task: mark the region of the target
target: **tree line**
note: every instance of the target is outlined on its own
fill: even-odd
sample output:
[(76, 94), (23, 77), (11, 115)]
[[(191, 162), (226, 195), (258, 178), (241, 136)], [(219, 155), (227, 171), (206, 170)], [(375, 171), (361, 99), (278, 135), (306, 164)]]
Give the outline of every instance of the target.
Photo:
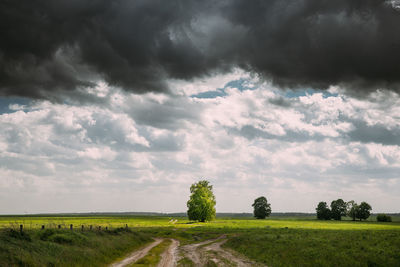
[(330, 220), (332, 219), (337, 220), (341, 220), (345, 216), (350, 216), (354, 222), (357, 219), (362, 220), (366, 220), (370, 215), (372, 208), (367, 202), (362, 202), (358, 204), (353, 200), (346, 202), (342, 199), (338, 199), (332, 201), (329, 208), (326, 202), (319, 202), (316, 209), (317, 215), (318, 220)]
[[(215, 218), (216, 212), (215, 208), (216, 200), (212, 190), (213, 190), (213, 186), (206, 180), (202, 180), (198, 182), (191, 185), (190, 190), (191, 195), (187, 203), (188, 210), (187, 212), (189, 220), (193, 220), (202, 222), (209, 221)], [(252, 205), (254, 209), (254, 216), (259, 219), (263, 219), (271, 214), (271, 206), (265, 197), (261, 196), (262, 197), (257, 198)]]
[[(202, 180), (191, 185), (190, 190), (191, 194), (187, 205), (188, 209), (187, 214), (190, 220), (200, 221), (201, 222), (210, 221), (214, 219), (216, 214), (216, 208), (215, 210), (216, 200), (213, 191), (213, 186), (206, 180)], [(353, 200), (346, 202), (342, 199), (332, 200), (329, 208), (326, 202), (319, 202), (316, 208), (317, 216), (318, 220), (340, 220), (345, 216), (351, 217), (353, 221), (358, 220), (366, 220), (370, 216), (372, 208), (371, 205), (366, 202), (362, 202), (358, 204)], [(252, 205), (254, 209), (254, 216), (258, 219), (263, 219), (267, 217), (271, 214), (271, 205), (264, 196), (262, 196), (255, 199)], [(377, 221), (391, 221), (391, 217), (383, 214), (377, 217)]]

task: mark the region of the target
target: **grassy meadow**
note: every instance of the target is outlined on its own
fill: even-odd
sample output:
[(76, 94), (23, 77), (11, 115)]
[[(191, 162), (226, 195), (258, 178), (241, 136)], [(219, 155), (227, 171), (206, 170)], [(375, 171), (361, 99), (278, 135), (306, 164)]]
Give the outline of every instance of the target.
[[(124, 257), (129, 252), (152, 241), (152, 237), (171, 237), (179, 240), (182, 245), (228, 234), (229, 240), (224, 246), (240, 253), (257, 262), (270, 266), (400, 266), (400, 223), (396, 217), (392, 223), (380, 223), (372, 221), (354, 222), (349, 220), (339, 221), (319, 221), (312, 217), (272, 217), (265, 220), (258, 220), (251, 218), (218, 218), (212, 222), (202, 223), (193, 223), (182, 217), (152, 216), (111, 216), (98, 215), (94, 216), (0, 216), (0, 266), (104, 266)], [(153, 263), (158, 260), (159, 246), (154, 253), (143, 261)], [(18, 232), (20, 223), (24, 225), (23, 233)], [(73, 231), (69, 230), (70, 224), (74, 227)], [(92, 224), (92, 230), (88, 229)], [(43, 224), (45, 229), (41, 230)]]

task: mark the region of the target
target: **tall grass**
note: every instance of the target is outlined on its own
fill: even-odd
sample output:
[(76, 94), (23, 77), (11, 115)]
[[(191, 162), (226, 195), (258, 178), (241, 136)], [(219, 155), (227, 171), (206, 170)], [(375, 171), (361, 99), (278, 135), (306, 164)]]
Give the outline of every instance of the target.
[(124, 229), (116, 229), (112, 231), (93, 231), (81, 232), (77, 231), (48, 229), (43, 231), (39, 230), (33, 230), (25, 231), (21, 233), (12, 229), (4, 229), (0, 231), (0, 266), (105, 266), (110, 263), (135, 249), (152, 240), (148, 234), (139, 232), (134, 232)]
[(389, 230), (385, 231), (377, 230), (348, 230), (344, 231), (336, 230), (283, 229), (253, 229), (232, 237), (225, 245), (258, 262), (271, 266), (400, 266), (400, 231)]

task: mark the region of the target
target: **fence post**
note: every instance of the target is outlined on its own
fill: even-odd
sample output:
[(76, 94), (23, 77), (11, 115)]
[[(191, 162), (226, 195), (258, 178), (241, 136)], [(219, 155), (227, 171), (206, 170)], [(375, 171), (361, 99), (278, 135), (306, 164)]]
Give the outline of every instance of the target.
[(23, 230), (23, 225), (21, 223), (20, 227), (20, 231), (22, 234)]
[(82, 225), (81, 228), (82, 231), (84, 231), (84, 225)]
[(73, 224), (70, 224), (70, 230), (73, 230)]
[(106, 225), (105, 230), (108, 230), (108, 227)]
[(58, 225), (58, 229), (61, 229), (61, 225)]
[(128, 229), (128, 224), (126, 224), (126, 229)]
[(98, 230), (101, 231), (101, 226), (100, 227), (99, 225)]
[(90, 224), (89, 229), (92, 230), (92, 225), (91, 226)]
[(42, 225), (41, 228), (43, 231), (45, 229), (45, 225)]

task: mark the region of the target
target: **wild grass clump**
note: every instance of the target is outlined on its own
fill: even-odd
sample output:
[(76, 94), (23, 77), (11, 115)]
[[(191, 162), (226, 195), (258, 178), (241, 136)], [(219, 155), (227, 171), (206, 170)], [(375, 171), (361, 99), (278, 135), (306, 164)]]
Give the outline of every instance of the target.
[(136, 262), (134, 264), (130, 265), (131, 267), (140, 266), (157, 266), (157, 265), (161, 259), (161, 254), (168, 248), (171, 243), (171, 240), (165, 240), (150, 250), (148, 254), (144, 257), (140, 259)]

